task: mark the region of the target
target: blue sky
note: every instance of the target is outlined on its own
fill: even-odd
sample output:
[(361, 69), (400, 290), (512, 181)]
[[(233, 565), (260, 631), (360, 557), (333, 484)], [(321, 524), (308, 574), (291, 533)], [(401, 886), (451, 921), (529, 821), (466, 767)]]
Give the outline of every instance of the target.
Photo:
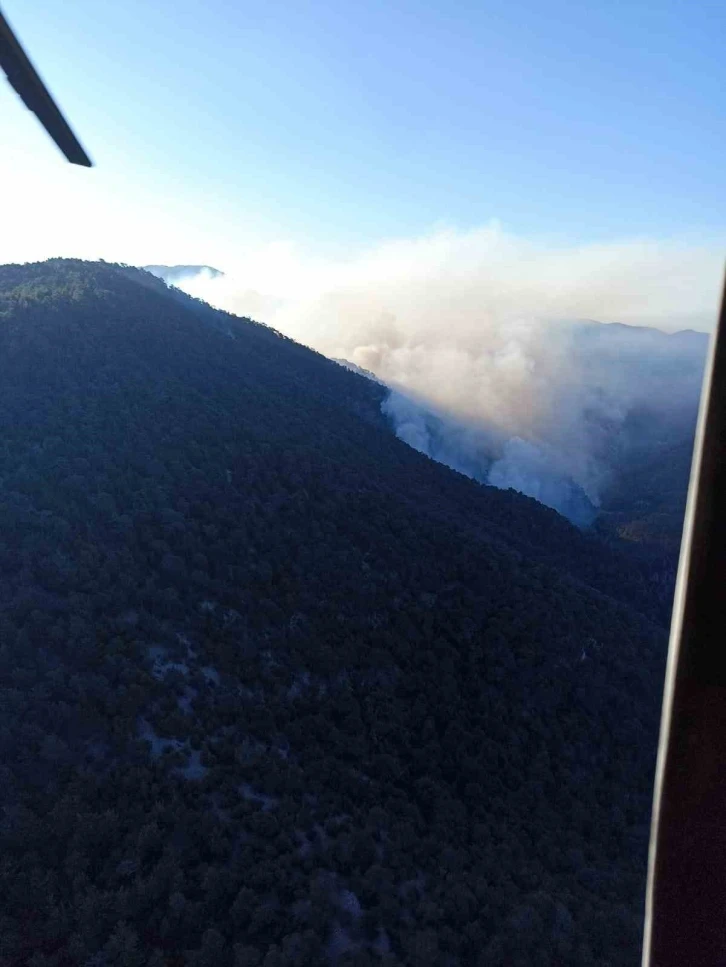
[(27, 224), (2, 242), (2, 259), (49, 255), (48, 246), (64, 244), (134, 261), (218, 260), (231, 247), (270, 243), (280, 238), (337, 255), (393, 237), (416, 237), (443, 225), (466, 231), (497, 218), (509, 232), (559, 245), (637, 237), (707, 240), (724, 238), (726, 202), (723, 39), (726, 34), (724, 6), (716, 3), (573, 2), (453, 3), (189, 2), (6, 0), (4, 10), (98, 167), (96, 171), (69, 171), (9, 89), (0, 95), (4, 143), (3, 192)]

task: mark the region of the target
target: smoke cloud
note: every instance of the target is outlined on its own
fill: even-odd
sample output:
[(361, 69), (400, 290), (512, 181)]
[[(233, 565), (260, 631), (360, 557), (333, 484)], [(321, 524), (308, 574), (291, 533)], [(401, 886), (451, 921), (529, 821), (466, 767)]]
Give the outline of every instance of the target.
[[(621, 440), (633, 411), (667, 412), (676, 421), (681, 410), (693, 411), (698, 398), (706, 337), (675, 330), (710, 330), (715, 320), (723, 267), (723, 246), (635, 239), (614, 243), (559, 247), (511, 236), (494, 223), (468, 233), (443, 229), (417, 239), (388, 241), (346, 260), (314, 258), (285, 243), (251, 252), (240, 266), (225, 266), (225, 275), (198, 274), (179, 283), (188, 292), (224, 309), (258, 319), (334, 358), (347, 360), (369, 371), (393, 388), (384, 408), (401, 439), (438, 460), (479, 480), (524, 491), (582, 524), (592, 518), (612, 464), (614, 440)], [(587, 320), (626, 324), (601, 326)]]

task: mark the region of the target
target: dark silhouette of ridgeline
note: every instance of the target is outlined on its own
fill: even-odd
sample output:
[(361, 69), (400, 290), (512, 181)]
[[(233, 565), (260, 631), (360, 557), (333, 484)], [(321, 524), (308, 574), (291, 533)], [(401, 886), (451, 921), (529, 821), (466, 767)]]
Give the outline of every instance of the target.
[(226, 965), (367, 964), (634, 964), (639, 949), (651, 785), (665, 645), (662, 607), (642, 566), (527, 497), (485, 487), (426, 458), (395, 438), (380, 412), (386, 389), (257, 323), (220, 313), (133, 267), (59, 259), (0, 269), (0, 676), (1, 954), (11, 964), (153, 963)]

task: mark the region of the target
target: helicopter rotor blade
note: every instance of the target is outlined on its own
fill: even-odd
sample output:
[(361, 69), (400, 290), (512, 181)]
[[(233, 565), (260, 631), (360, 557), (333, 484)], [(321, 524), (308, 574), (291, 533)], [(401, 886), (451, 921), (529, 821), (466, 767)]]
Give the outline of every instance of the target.
[(71, 129), (27, 55), (6, 19), (0, 10), (0, 67), (5, 73), (9, 82), (23, 101), (28, 109), (34, 113), (69, 162), (91, 168), (92, 162)]

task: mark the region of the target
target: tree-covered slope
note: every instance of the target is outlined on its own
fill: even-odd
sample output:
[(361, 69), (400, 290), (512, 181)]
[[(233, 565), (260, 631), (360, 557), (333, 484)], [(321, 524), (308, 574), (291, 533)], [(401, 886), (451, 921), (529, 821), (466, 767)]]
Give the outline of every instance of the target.
[(534, 501), (481, 486), (428, 460), (392, 437), (379, 414), (383, 389), (258, 325), (210, 310), (137, 269), (54, 259), (46, 264), (0, 267), (0, 844), (0, 965), (317, 965), (322, 964), (499, 965), (636, 964), (638, 955), (649, 807), (665, 641), (647, 574)]
[(624, 464), (620, 472), (606, 492), (603, 504), (602, 523), (610, 527), (625, 540), (666, 549), (676, 558), (680, 544), (692, 460), (694, 433), (688, 432), (672, 439), (657, 450), (653, 449)]

